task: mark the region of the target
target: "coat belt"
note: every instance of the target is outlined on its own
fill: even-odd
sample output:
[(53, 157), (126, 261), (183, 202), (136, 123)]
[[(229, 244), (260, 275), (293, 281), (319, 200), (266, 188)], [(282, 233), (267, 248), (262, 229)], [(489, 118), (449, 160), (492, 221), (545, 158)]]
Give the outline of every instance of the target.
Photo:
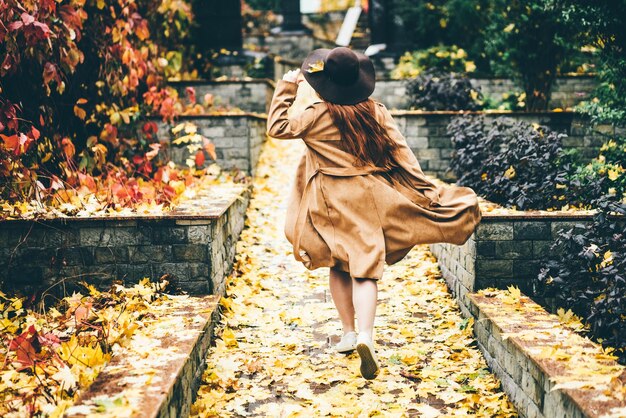
[(304, 259), (300, 253), (300, 243), (302, 234), (306, 221), (308, 209), (308, 205), (304, 205), (306, 200), (314, 178), (320, 173), (326, 175), (337, 177), (349, 177), (372, 174), (372, 173), (385, 171), (384, 169), (377, 167), (320, 167), (318, 166), (312, 174), (308, 177), (301, 199), (295, 224), (294, 247), (294, 255), (296, 260), (307, 263), (311, 261), (307, 254)]

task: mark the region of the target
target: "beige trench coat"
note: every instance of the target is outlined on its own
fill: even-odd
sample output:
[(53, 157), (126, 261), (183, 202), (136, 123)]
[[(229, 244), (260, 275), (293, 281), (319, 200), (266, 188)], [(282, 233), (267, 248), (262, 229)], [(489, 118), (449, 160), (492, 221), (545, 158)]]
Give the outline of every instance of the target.
[(354, 157), (344, 150), (340, 134), (322, 100), (312, 104), (299, 114), (289, 118), (288, 111), (295, 99), (298, 84), (279, 80), (269, 109), (267, 134), (278, 139), (303, 138), (307, 148), (299, 163), (289, 202), (284, 232), (294, 249), (294, 257), (308, 268), (333, 267), (350, 273), (351, 277), (381, 279), (384, 263), (391, 264), (398, 262), (417, 244), (444, 242), (460, 245), (467, 241), (482, 217), (475, 192), (470, 188), (451, 185), (439, 187), (426, 178), (418, 162), (385, 106), (377, 102), (376, 117), (399, 147), (398, 160), (401, 169), (385, 174), (372, 167), (353, 167)]

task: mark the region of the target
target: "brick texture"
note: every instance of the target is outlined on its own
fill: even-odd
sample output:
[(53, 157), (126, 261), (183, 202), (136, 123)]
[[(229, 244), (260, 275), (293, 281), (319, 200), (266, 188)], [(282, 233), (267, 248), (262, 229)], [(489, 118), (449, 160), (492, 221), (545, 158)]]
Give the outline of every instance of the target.
[[(451, 113), (414, 112), (401, 112), (392, 112), (399, 129), (405, 137), (409, 146), (415, 154), (424, 172), (428, 174), (449, 182), (455, 181), (456, 177), (450, 169), (450, 161), (454, 152), (450, 137), (446, 131), (448, 123), (459, 114)], [(577, 149), (585, 159), (596, 157), (605, 139), (605, 135), (597, 130), (592, 130), (587, 119), (583, 116), (568, 112), (531, 113), (516, 112), (514, 113), (490, 113), (485, 115), (487, 126), (498, 117), (506, 117), (528, 122), (544, 124), (555, 130), (569, 134), (567, 138), (563, 140), (563, 147)]]
[[(586, 219), (572, 220), (565, 214), (563, 217), (553, 216), (549, 218), (506, 219), (485, 217), (465, 244), (461, 246), (445, 243), (430, 244), (430, 249), (437, 258), (442, 275), (465, 313), (471, 311), (465, 294), (489, 287), (494, 287), (504, 289), (511, 285), (518, 286), (524, 293), (533, 297), (532, 279), (536, 278), (547, 257), (551, 254), (558, 254), (561, 249), (552, 246), (560, 231), (572, 228), (580, 228), (591, 221), (591, 215)], [(551, 306), (554, 301), (538, 299), (536, 300), (545, 306)]]
[(169, 84), (177, 90), (180, 97), (186, 97), (185, 89), (191, 86), (195, 91), (198, 101), (202, 103), (203, 97), (207, 94), (211, 94), (214, 99), (214, 105), (219, 106), (234, 107), (249, 112), (266, 113), (273, 94), (274, 87), (272, 81), (265, 79), (256, 79), (248, 81), (246, 80), (240, 81), (229, 80), (223, 81), (190, 81), (170, 82)]
[[(597, 86), (597, 80), (592, 77), (558, 77), (553, 88), (549, 108), (564, 108), (572, 107), (584, 100), (589, 99), (591, 93)], [(408, 99), (406, 95), (405, 80), (378, 80), (376, 86), (373, 97), (381, 101), (388, 107), (392, 109), (408, 109)], [(521, 92), (521, 88), (516, 86), (514, 81), (507, 79), (501, 79), (487, 78), (485, 79), (471, 79), (472, 84), (476, 87), (479, 87), (484, 97), (489, 97), (495, 100), (501, 100), (504, 93)]]
[[(180, 117), (177, 123), (187, 121), (196, 124), (199, 133), (212, 141), (216, 149), (217, 158), (216, 162), (224, 169), (236, 168), (254, 176), (256, 167), (260, 154), (262, 145), (266, 139), (266, 117), (257, 115), (244, 114), (240, 115), (220, 116), (204, 116)], [(162, 142), (166, 144), (171, 160), (180, 165), (185, 165), (187, 160), (193, 156), (185, 144), (175, 145), (171, 142), (171, 128), (177, 125), (158, 121), (158, 136)], [(212, 162), (207, 158), (206, 165)]]
[(244, 226), (244, 218), (249, 199), (249, 191), (245, 190), (241, 199), (221, 202), (227, 208), (221, 217), (192, 220), (170, 218), (122, 221), (101, 219), (75, 219), (31, 222), (27, 221), (5, 221), (1, 223), (0, 252), (4, 257), (0, 258), (0, 280), (3, 290), (16, 291), (27, 294), (51, 287), (59, 291), (68, 291), (76, 282), (84, 280), (106, 289), (116, 279), (128, 283), (135, 283), (145, 277), (156, 279), (169, 273), (181, 288), (193, 294), (222, 294), (224, 290), (224, 278), (231, 269), (234, 258), (236, 241)]

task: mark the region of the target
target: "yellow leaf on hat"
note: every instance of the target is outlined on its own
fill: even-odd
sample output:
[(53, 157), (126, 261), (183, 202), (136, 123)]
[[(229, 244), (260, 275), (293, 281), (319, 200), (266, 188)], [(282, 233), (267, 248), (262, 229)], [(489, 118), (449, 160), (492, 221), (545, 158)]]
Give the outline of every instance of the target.
[(310, 68), (306, 70), (307, 72), (311, 73), (320, 72), (324, 70), (324, 62), (320, 60), (319, 60), (314, 63), (310, 63), (308, 64)]

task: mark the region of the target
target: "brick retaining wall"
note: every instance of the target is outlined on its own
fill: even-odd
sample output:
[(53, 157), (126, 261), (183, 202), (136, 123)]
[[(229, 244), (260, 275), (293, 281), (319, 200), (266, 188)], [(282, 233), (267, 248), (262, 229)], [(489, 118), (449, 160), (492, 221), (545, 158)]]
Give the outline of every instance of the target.
[[(430, 248), (437, 259), (443, 276), (452, 292), (456, 297), (463, 312), (467, 315), (470, 305), (466, 295), (481, 289), (492, 287), (504, 289), (511, 285), (518, 286), (524, 293), (533, 296), (532, 279), (537, 276), (542, 265), (550, 253), (550, 247), (558, 235), (559, 231), (591, 222), (593, 215), (556, 211), (545, 214), (530, 211), (507, 215), (484, 213), (481, 222), (466, 243), (461, 246), (445, 243), (430, 244)], [(553, 302), (541, 300), (542, 305), (550, 306)]]
[(147, 363), (139, 344), (146, 344), (145, 338), (138, 341), (132, 339), (125, 347), (118, 347), (110, 362), (106, 364), (93, 383), (81, 393), (75, 404), (67, 410), (64, 416), (68, 418), (99, 417), (119, 416), (119, 410), (111, 411), (102, 407), (103, 398), (110, 401), (121, 399), (125, 415), (137, 418), (180, 418), (188, 416), (202, 379), (202, 375), (206, 367), (206, 356), (212, 341), (214, 328), (219, 319), (218, 296), (210, 296), (183, 298), (179, 296), (171, 296), (153, 309), (153, 314), (159, 318), (157, 324), (149, 323), (150, 341), (154, 348)]
[[(490, 368), (500, 380), (504, 390), (522, 418), (603, 418), (624, 416), (626, 405), (623, 392), (626, 387), (626, 371), (605, 353), (600, 346), (564, 327), (555, 315), (550, 315), (526, 296), (522, 295), (517, 304), (505, 303), (492, 295), (470, 294), (469, 299), (471, 313), (474, 318), (474, 331), (478, 344)], [(565, 387), (557, 386), (561, 382)]]
[[(28, 294), (56, 285), (59, 292), (81, 280), (106, 288), (116, 279), (134, 283), (145, 277), (156, 278), (169, 273), (183, 289), (195, 294), (204, 293), (221, 294), (224, 290), (224, 277), (232, 267), (237, 239), (244, 225), (244, 218), (250, 192), (244, 186), (215, 189), (216, 196), (199, 194), (197, 198), (203, 202), (187, 202), (190, 210), (180, 209), (161, 216), (139, 216), (124, 218), (62, 218), (40, 221), (10, 220), (0, 222), (0, 281), (3, 290)], [(207, 206), (207, 201), (212, 202), (209, 208), (199, 209)]]
[[(598, 86), (597, 78), (590, 76), (565, 76), (557, 78), (553, 87), (549, 108), (564, 108), (573, 107), (582, 101), (588, 99), (593, 91)], [(373, 97), (379, 100), (391, 109), (408, 109), (408, 98), (406, 95), (405, 80), (387, 80), (377, 80)], [(520, 92), (523, 90), (516, 85), (514, 81), (509, 79), (489, 78), (478, 78), (476, 79), (471, 79), (472, 84), (480, 89), (484, 97), (488, 97), (496, 100), (501, 100), (504, 93)]]
[[(437, 112), (405, 111), (392, 111), (393, 116), (400, 130), (406, 138), (409, 146), (415, 153), (425, 173), (449, 181), (457, 179), (449, 169), (451, 156), (454, 149), (446, 128), (452, 119), (463, 114), (462, 112), (441, 111)], [(531, 123), (539, 123), (561, 132), (567, 133), (568, 137), (562, 140), (564, 148), (577, 148), (584, 157), (590, 159), (596, 156), (605, 139), (604, 135), (597, 131), (591, 131), (589, 124), (585, 118), (572, 112), (465, 112), (467, 114), (485, 114), (487, 127), (497, 118), (506, 117)]]
[(202, 102), (204, 95), (208, 93), (214, 95), (215, 106), (225, 106), (234, 107), (249, 112), (266, 113), (269, 108), (274, 89), (274, 82), (268, 79), (236, 79), (232, 80), (216, 81), (200, 80), (169, 82), (169, 85), (175, 88), (178, 92), (180, 97), (186, 97), (185, 90), (188, 87), (194, 87), (198, 101)]
[(232, 113), (233, 114), (181, 116), (172, 125), (158, 120), (158, 136), (160, 140), (168, 145), (171, 160), (177, 164), (184, 165), (190, 154), (185, 146), (171, 144), (171, 139), (170, 129), (180, 123), (187, 121), (194, 123), (198, 128), (198, 132), (212, 141), (215, 145), (217, 157), (217, 163), (224, 169), (238, 168), (249, 174), (254, 175), (262, 146), (267, 137), (266, 132), (267, 119), (264, 115), (249, 113), (242, 114)]

